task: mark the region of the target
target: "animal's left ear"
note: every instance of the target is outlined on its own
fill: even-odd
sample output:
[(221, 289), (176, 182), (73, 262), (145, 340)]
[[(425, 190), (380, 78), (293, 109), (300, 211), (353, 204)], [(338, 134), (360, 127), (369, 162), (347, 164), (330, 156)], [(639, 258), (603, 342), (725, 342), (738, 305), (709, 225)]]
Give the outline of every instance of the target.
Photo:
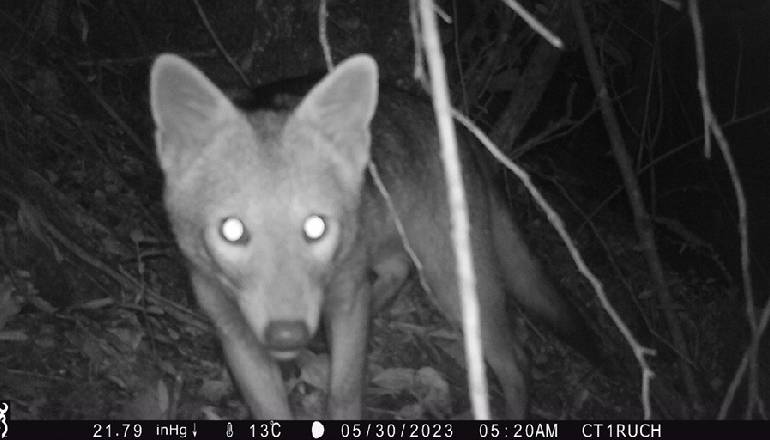
[(344, 158), (352, 161), (354, 166), (363, 169), (369, 159), (371, 137), (369, 127), (377, 104), (378, 94), (378, 71), (377, 64), (371, 56), (362, 54), (350, 57), (341, 63), (315, 86), (302, 101), (293, 115), (299, 121), (309, 123), (329, 136)]

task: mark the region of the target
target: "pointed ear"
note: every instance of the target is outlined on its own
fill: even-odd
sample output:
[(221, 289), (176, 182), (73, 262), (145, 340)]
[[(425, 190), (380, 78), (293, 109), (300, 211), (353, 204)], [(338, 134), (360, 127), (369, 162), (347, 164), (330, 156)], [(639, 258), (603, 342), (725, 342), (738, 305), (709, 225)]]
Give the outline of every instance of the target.
[(371, 139), (369, 126), (376, 108), (378, 96), (378, 71), (377, 64), (371, 56), (362, 54), (350, 57), (341, 63), (315, 86), (301, 102), (294, 114), (294, 118), (303, 123), (308, 123), (328, 136), (340, 151), (342, 159), (351, 161), (350, 166), (363, 168), (369, 160)]
[(190, 161), (201, 154), (201, 150), (208, 144), (219, 126), (224, 122), (238, 117), (238, 112), (233, 105), (215, 85), (197, 68), (182, 58), (171, 54), (162, 54), (155, 61), (151, 69), (150, 84), (150, 99), (152, 115), (156, 126), (156, 144), (158, 157), (163, 170), (167, 173), (186, 168)]

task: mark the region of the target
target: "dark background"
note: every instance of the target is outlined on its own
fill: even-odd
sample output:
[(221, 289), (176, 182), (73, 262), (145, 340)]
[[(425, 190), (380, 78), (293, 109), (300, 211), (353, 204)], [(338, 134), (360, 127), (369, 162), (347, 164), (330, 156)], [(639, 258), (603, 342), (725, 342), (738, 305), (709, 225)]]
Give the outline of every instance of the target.
[[(233, 91), (247, 86), (216, 44), (222, 45), (251, 86), (324, 71), (315, 0), (200, 1), (175, 0), (77, 1), (3, 1), (0, 10), (0, 395), (14, 403), (14, 418), (185, 417), (243, 417), (247, 414), (223, 369), (211, 328), (191, 299), (183, 263), (172, 241), (161, 203), (162, 178), (155, 161), (147, 94), (148, 67), (159, 52), (176, 52), (197, 64), (221, 87)], [(531, 172), (557, 210), (625, 321), (645, 344), (654, 348), (653, 415), (660, 418), (714, 417), (750, 339), (740, 268), (736, 200), (723, 159), (715, 146), (710, 160), (703, 156), (703, 116), (697, 90), (693, 37), (689, 16), (659, 1), (583, 1), (593, 41), (653, 223), (676, 316), (687, 345), (674, 351), (655, 288), (640, 252), (632, 218), (566, 1), (521, 2), (566, 42), (562, 51), (551, 48), (500, 1), (460, 0), (437, 2), (453, 20), (440, 29), (455, 106), (470, 115), (513, 158)], [(770, 2), (704, 0), (699, 3), (704, 27), (709, 93), (730, 144), (747, 198), (752, 282), (758, 309), (766, 304), (770, 282), (770, 178)], [(520, 314), (519, 327), (533, 357), (532, 416), (540, 418), (640, 418), (640, 372), (627, 347), (540, 212), (513, 178), (504, 176), (510, 202), (539, 256), (593, 325), (606, 359), (593, 367)], [(459, 336), (418, 296), (399, 299), (394, 308), (374, 321), (366, 417), (467, 417), (468, 406)], [(369, 52), (378, 60), (384, 82), (420, 94), (423, 88), (414, 78), (414, 44), (407, 0), (330, 0), (327, 35), (335, 62), (355, 53)], [(309, 353), (286, 376), (294, 405), (311, 414), (321, 405), (325, 356)], [(768, 398), (768, 351), (762, 343), (758, 362), (760, 397)], [(684, 387), (677, 363), (684, 357), (695, 375), (699, 400)], [(743, 416), (747, 390), (740, 386), (730, 416)]]

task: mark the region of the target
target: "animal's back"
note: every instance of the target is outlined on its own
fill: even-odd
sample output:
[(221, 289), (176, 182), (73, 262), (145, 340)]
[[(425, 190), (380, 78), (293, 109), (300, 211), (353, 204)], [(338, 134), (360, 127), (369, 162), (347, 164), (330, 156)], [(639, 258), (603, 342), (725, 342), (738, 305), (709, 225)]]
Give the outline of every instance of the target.
[[(387, 188), (417, 256), (429, 269), (422, 274), (429, 278), (443, 277), (430, 284), (439, 285), (451, 292), (432, 295), (451, 320), (459, 322), (460, 308), (455, 288), (456, 280), (454, 252), (451, 246), (450, 219), (444, 174), (434, 116), (428, 103), (408, 94), (381, 89), (379, 105), (372, 124), (372, 157)], [(471, 225), (471, 239), (478, 278), (489, 277), (478, 281), (480, 286), (496, 292), (479, 291), (482, 301), (490, 301), (505, 310), (505, 304), (496, 290), (502, 290), (514, 297), (521, 305), (554, 328), (560, 336), (588, 355), (594, 356), (591, 343), (585, 340), (591, 332), (572, 306), (551, 283), (542, 267), (530, 250), (500, 192), (492, 180), (487, 153), (464, 128), (457, 126), (458, 151), (463, 171), (463, 179)], [(395, 231), (384, 222), (390, 222), (390, 215), (370, 177), (367, 181), (365, 205), (377, 205), (367, 213), (372, 235), (388, 235), (380, 239), (392, 240)]]
[[(445, 213), (446, 199), (443, 170), (439, 157), (439, 148), (433, 115), (430, 107), (426, 102), (401, 92), (381, 92), (377, 111), (371, 125), (372, 135), (372, 160), (393, 202), (400, 219), (408, 224), (421, 223), (432, 223), (438, 216)], [(371, 176), (367, 176), (363, 194), (363, 209), (368, 221), (376, 223), (382, 220), (375, 230), (392, 231), (391, 215), (379, 190), (374, 184)], [(441, 229), (442, 224), (434, 224), (434, 229)]]

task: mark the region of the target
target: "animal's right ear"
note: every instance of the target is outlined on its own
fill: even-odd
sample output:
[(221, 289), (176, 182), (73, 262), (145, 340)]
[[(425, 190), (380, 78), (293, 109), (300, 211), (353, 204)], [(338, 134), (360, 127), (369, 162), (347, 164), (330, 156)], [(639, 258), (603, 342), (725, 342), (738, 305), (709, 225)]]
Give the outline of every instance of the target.
[(150, 99), (152, 115), (156, 126), (155, 140), (160, 164), (165, 173), (174, 173), (185, 169), (192, 159), (199, 156), (202, 150), (211, 140), (223, 122), (239, 117), (238, 111), (224, 94), (198, 69), (187, 61), (173, 54), (162, 54), (155, 61), (151, 69), (150, 82)]

